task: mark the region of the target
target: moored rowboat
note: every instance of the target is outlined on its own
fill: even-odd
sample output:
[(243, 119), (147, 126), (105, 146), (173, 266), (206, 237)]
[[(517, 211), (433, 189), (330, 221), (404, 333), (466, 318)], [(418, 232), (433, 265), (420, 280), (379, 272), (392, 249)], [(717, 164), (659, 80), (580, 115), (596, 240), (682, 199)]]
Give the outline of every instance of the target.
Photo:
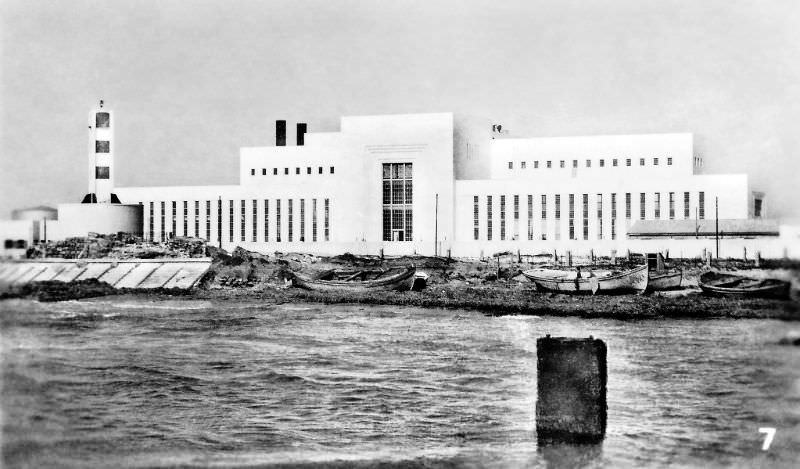
[(292, 280), (293, 286), (317, 291), (348, 291), (352, 292), (369, 291), (407, 290), (411, 288), (415, 278), (416, 267), (408, 267), (386, 270), (374, 270), (346, 271), (328, 270), (312, 276), (300, 274), (295, 274)]
[(636, 292), (640, 293), (646, 290), (648, 283), (648, 276), (647, 265), (643, 265), (633, 269), (621, 272), (595, 272), (579, 276), (577, 271), (565, 271), (546, 269), (536, 269), (524, 271), (523, 275), (536, 284), (537, 289), (546, 291), (577, 294), (586, 293), (619, 293)]
[(680, 288), (682, 277), (682, 273), (679, 269), (675, 271), (670, 271), (658, 272), (652, 271), (649, 273), (648, 288), (649, 290), (658, 291)]
[(700, 277), (698, 283), (703, 292), (710, 295), (721, 296), (750, 297), (773, 298), (788, 298), (790, 290), (790, 282), (774, 279), (756, 279), (737, 275), (714, 272), (707, 272)]

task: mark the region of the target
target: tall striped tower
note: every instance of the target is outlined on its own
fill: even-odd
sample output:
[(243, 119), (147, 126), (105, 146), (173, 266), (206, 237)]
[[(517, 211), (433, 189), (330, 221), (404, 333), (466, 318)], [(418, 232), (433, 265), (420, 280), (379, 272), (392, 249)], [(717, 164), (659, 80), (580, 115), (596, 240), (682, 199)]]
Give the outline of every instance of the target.
[(118, 199), (112, 192), (114, 185), (114, 120), (113, 111), (104, 107), (104, 102), (100, 99), (99, 106), (90, 111), (89, 120), (89, 147), (88, 170), (88, 194), (83, 198), (83, 203), (119, 203)]

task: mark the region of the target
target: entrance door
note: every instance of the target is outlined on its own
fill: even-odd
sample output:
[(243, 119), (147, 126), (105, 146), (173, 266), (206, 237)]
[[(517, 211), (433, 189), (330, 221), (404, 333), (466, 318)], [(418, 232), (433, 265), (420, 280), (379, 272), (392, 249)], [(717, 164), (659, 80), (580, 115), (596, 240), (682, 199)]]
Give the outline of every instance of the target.
[(392, 230), (392, 240), (395, 241), (404, 241), (404, 230)]

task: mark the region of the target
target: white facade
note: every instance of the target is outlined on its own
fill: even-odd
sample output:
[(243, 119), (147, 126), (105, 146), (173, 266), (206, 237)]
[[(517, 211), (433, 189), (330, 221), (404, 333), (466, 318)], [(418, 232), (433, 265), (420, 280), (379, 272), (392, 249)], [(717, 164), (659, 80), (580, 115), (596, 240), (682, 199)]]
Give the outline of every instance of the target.
[(100, 203), (94, 204), (84, 203), (58, 204), (58, 219), (47, 223), (48, 240), (61, 240), (73, 237), (86, 237), (89, 233), (106, 234), (115, 234), (121, 232), (137, 235), (142, 235), (142, 207), (137, 204), (122, 204)]
[[(742, 219), (753, 216), (756, 198), (764, 214), (763, 194), (751, 192), (745, 174), (723, 175), (701, 174), (693, 151), (692, 134), (673, 134), (523, 139), (493, 138), (490, 131), (474, 121), (467, 125), (455, 124), (451, 113), (342, 117), (340, 132), (307, 133), (304, 145), (242, 148), (240, 155), (240, 184), (229, 186), (151, 187), (114, 188), (123, 203), (144, 205), (142, 233), (148, 238), (161, 241), (171, 235), (202, 237), (229, 250), (239, 246), (259, 252), (286, 251), (325, 253), (411, 254), (469, 256), (519, 250), (525, 254), (566, 250), (607, 255), (612, 251), (680, 249), (680, 240), (629, 240), (626, 232), (636, 220), (714, 218), (717, 196), (719, 200), (719, 218)], [(570, 195), (574, 203), (570, 237)]]

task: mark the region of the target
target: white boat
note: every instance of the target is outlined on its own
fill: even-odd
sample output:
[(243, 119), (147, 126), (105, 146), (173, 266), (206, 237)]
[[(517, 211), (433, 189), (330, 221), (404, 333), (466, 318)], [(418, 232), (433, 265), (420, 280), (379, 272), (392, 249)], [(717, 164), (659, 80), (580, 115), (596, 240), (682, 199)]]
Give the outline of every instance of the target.
[(524, 276), (536, 284), (538, 290), (556, 292), (577, 294), (598, 293), (605, 293), (609, 294), (634, 292), (641, 293), (646, 290), (648, 283), (648, 274), (647, 265), (643, 265), (633, 269), (621, 272), (606, 271), (591, 271), (540, 269), (534, 269), (522, 272)]

